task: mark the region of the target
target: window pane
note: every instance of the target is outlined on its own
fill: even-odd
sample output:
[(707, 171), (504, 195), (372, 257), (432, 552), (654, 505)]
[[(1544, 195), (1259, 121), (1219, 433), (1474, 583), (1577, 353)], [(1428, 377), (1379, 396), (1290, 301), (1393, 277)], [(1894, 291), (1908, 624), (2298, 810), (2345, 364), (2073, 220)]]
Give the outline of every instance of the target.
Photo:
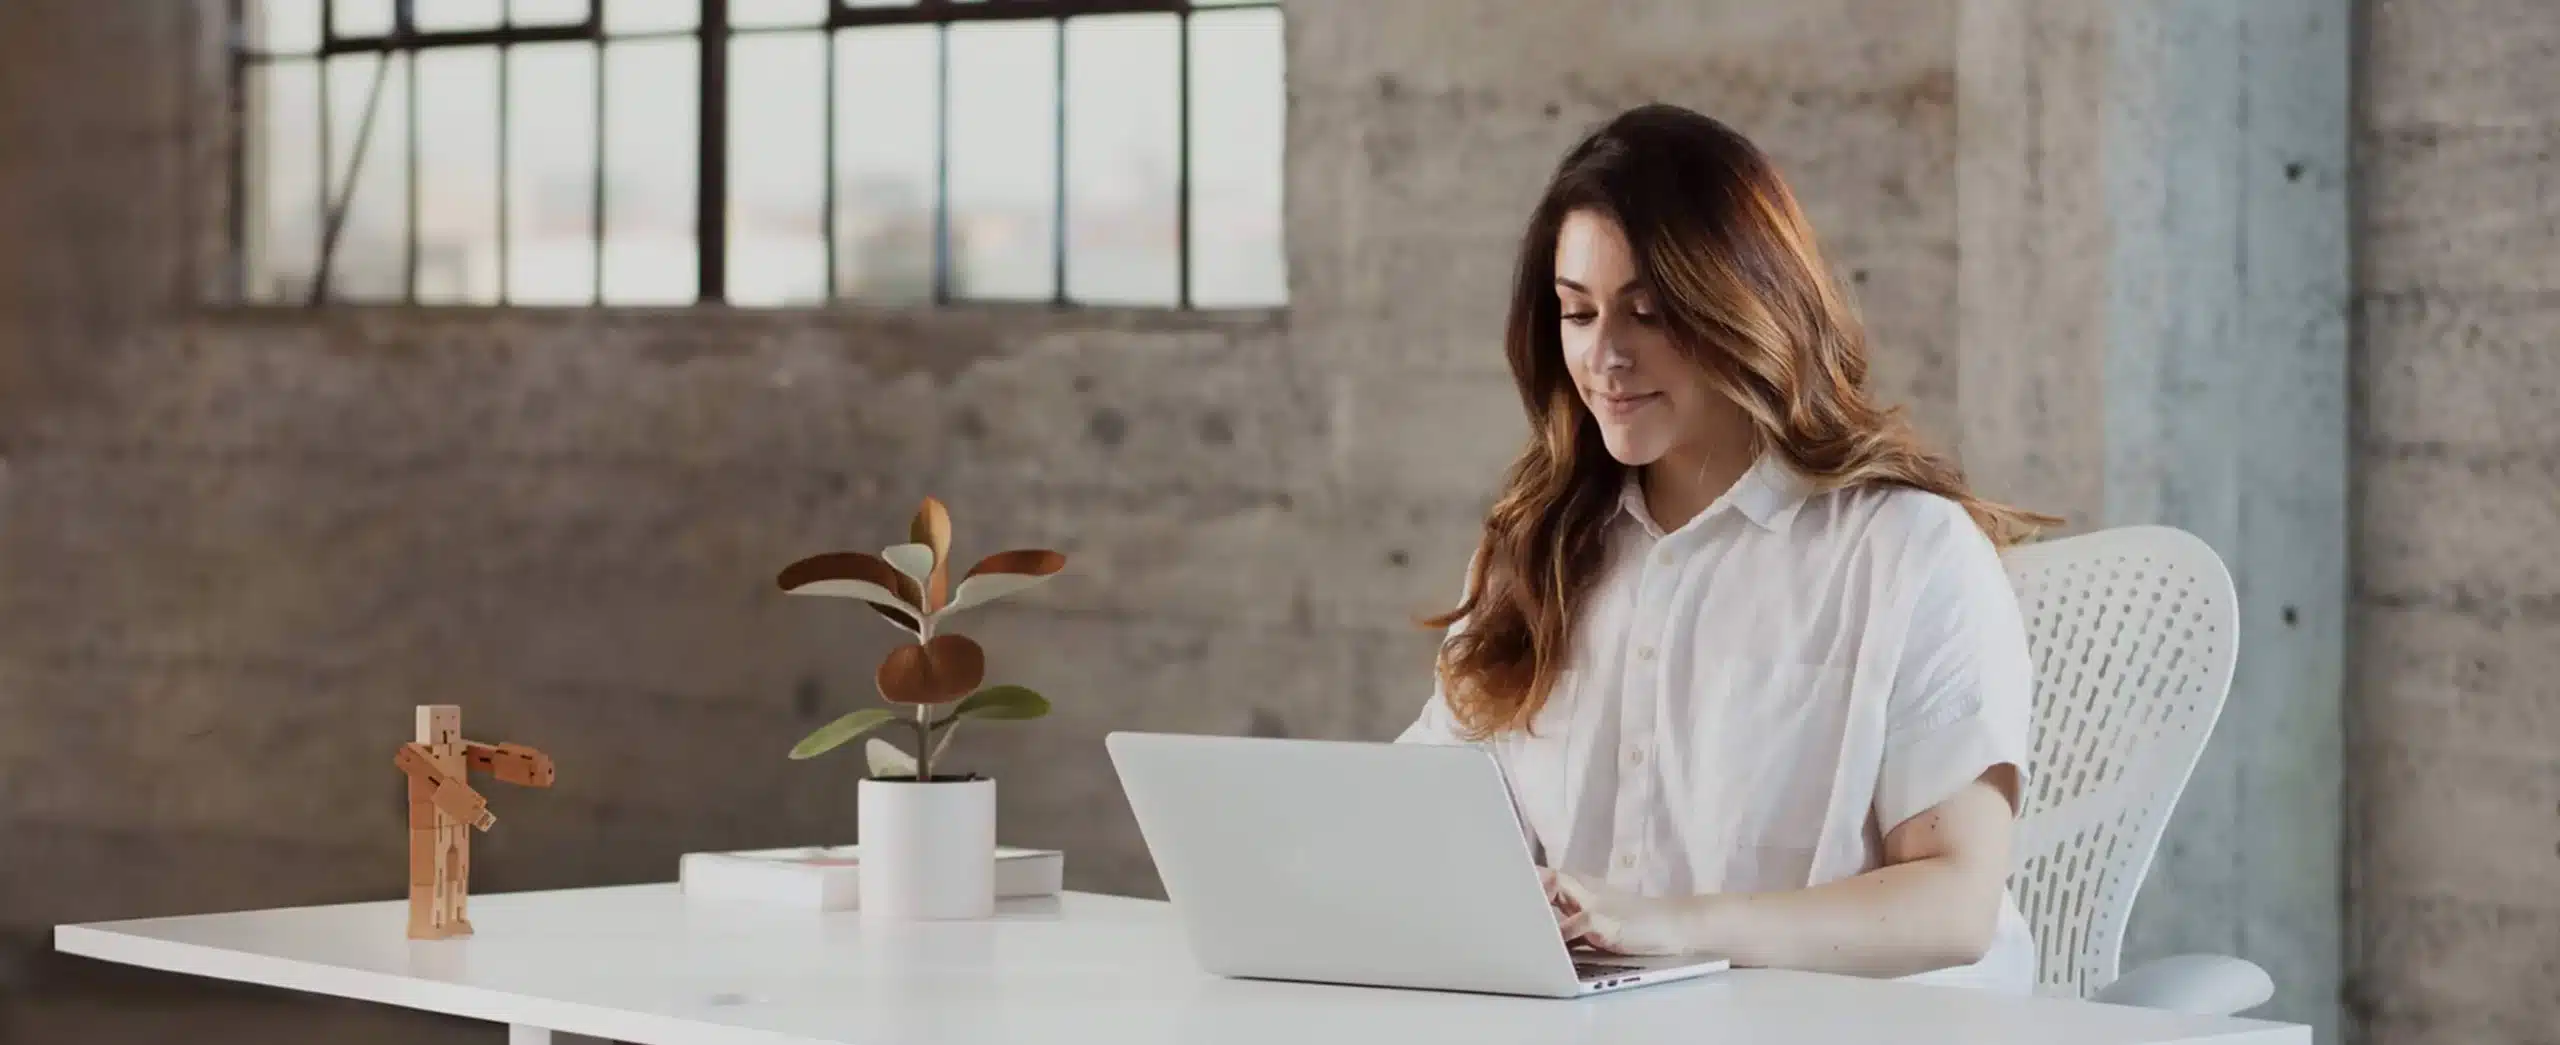
[(574, 24), (583, 23), (589, 10), (589, 0), (509, 0), (509, 19), (511, 24), (519, 26)]
[(607, 304), (671, 304), (697, 301), (697, 261), (694, 232), (697, 162), (697, 43), (688, 38), (609, 44), (606, 49), (605, 222), (602, 295)]
[(1056, 25), (1050, 22), (988, 22), (953, 25), (948, 30), (950, 103), (948, 171), (952, 296), (981, 299), (1044, 299), (1052, 296), (1055, 173)]
[(621, 34), (691, 30), (697, 23), (700, 8), (699, 0), (604, 0), (603, 28), (609, 33)]
[(595, 47), (581, 42), (512, 47), (509, 57), (507, 235), (509, 301), (519, 304), (585, 305), (595, 300), (594, 186), (596, 174)]
[(243, 297), (250, 302), (298, 303), (305, 299), (317, 259), (320, 231), (318, 67), (311, 61), (281, 61), (251, 65), (245, 71), (243, 106), (247, 121), (242, 159)]
[(1177, 297), (1178, 100), (1175, 94), (1180, 27), (1175, 15), (1146, 15), (1076, 18), (1067, 27), (1067, 296), (1080, 302), (1173, 305)]
[[(361, 143), (363, 160), (329, 266), (329, 298), (348, 301), (396, 301), (405, 297), (407, 196), (406, 55), (391, 55), (387, 65), (381, 55), (357, 54), (330, 59), (326, 68), (331, 150), (329, 182), (332, 206), (344, 193)], [(378, 84), (379, 90), (368, 141), (359, 143), (359, 132)]]
[(742, 27), (815, 26), (825, 21), (827, 13), (827, 0), (730, 0), (730, 21), (733, 26)]
[(503, 0), (426, 0), (413, 6), (413, 18), (416, 28), (425, 32), (478, 30), (496, 28), (501, 23)]
[(320, 0), (253, 0), (243, 9), (243, 40), (250, 51), (270, 54), (311, 54), (320, 46)]
[(837, 278), (840, 297), (882, 301), (930, 301), (933, 285), (939, 30), (930, 25), (844, 30), (837, 35), (836, 104), (837, 136)]
[(335, 0), (332, 10), (332, 25), (336, 35), (342, 37), (369, 37), (389, 35), (394, 25), (392, 0)]
[(1283, 112), (1285, 105), (1280, 12), (1271, 8), (1194, 15), (1189, 59), (1192, 214), (1191, 242), (1193, 303), (1205, 307), (1273, 306), (1287, 301), (1287, 275), (1282, 233)]
[(773, 305), (823, 301), (826, 295), (824, 224), (825, 36), (819, 32), (740, 36), (731, 42), (729, 75), (727, 299), (736, 304)]
[(498, 224), (498, 51), (490, 47), (428, 49), (416, 54), (418, 103), (418, 252), (415, 297), (421, 303), (495, 304), (499, 295)]

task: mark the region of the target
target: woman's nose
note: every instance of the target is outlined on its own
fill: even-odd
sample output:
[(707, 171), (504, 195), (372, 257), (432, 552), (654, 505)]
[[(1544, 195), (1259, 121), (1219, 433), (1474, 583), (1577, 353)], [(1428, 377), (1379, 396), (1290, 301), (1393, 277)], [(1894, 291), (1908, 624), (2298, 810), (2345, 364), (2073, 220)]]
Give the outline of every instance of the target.
[(1633, 364), (1633, 356), (1629, 350), (1623, 327), (1619, 322), (1604, 317), (1598, 322), (1590, 350), (1589, 367), (1594, 373), (1629, 369)]

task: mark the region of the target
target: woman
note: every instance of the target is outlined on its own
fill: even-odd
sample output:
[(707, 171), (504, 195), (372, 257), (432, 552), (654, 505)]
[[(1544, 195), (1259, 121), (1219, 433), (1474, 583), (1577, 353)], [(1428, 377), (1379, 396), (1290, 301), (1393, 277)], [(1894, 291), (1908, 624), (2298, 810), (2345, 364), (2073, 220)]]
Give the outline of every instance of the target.
[(1865, 391), (1866, 349), (1856, 316), (1831, 282), (1801, 212), (1765, 156), (1727, 126), (1683, 109), (1652, 105), (1624, 113), (1567, 154), (1528, 224), (1511, 305), (1506, 352), (1533, 431), (1490, 514), (1461, 603), (1428, 624), (1446, 628), (1437, 692), (1402, 741), (1488, 744), (1501, 764), (1569, 940), (1624, 954), (1719, 954), (1739, 964), (1927, 978), (2021, 992), (2033, 986), (2033, 945), (2004, 885), (2026, 754), (2031, 676), (2022, 621), (1996, 553), (2042, 518), (1984, 501)]

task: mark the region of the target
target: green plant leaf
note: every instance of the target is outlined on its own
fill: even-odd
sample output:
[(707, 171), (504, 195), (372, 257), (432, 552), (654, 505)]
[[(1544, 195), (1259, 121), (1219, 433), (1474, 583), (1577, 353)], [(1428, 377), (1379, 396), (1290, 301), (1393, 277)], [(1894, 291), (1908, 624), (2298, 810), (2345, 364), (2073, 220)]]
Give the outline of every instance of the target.
[(936, 727), (940, 728), (966, 718), (978, 718), (992, 720), (1024, 720), (1042, 717), (1051, 711), (1051, 703), (1041, 694), (1021, 685), (1001, 685), (982, 689), (960, 700)]
[(958, 732), (956, 728), (964, 719), (977, 718), (1000, 721), (1034, 719), (1045, 715), (1052, 709), (1049, 700), (1037, 693), (1020, 685), (1002, 685), (980, 690), (954, 704), (952, 710), (930, 725), (926, 733), (940, 733), (939, 739), (932, 742), (929, 749), (936, 760)]
[(867, 708), (849, 713), (811, 732), (792, 748), (789, 757), (795, 760), (810, 758), (827, 752), (867, 732), (895, 719), (895, 712), (881, 708)]
[(901, 573), (921, 584), (929, 580), (936, 561), (932, 546), (920, 543), (906, 543), (884, 549), (880, 557)]
[(914, 777), (919, 770), (916, 759), (884, 738), (874, 737), (865, 742), (866, 759), (870, 774), (873, 778), (896, 777)]

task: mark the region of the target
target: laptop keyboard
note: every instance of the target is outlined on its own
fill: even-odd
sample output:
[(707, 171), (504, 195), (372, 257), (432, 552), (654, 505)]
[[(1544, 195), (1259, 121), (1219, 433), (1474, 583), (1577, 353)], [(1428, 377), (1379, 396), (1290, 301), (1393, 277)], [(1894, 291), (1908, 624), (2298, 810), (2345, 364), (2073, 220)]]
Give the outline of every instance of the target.
[(1589, 980), (1642, 971), (1642, 966), (1637, 965), (1581, 960), (1576, 960), (1575, 971), (1578, 979)]

